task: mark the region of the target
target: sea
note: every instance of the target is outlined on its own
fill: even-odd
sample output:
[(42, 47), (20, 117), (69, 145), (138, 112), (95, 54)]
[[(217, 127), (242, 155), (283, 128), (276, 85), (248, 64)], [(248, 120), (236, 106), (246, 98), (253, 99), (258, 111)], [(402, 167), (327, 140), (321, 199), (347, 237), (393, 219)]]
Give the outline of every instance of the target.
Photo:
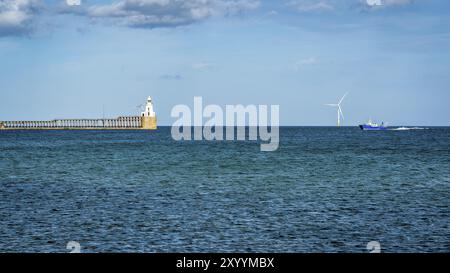
[(203, 252), (347, 252), (368, 253), (375, 242), (381, 252), (450, 252), (450, 127), (437, 127), (365, 132), (356, 127), (281, 127), (279, 150), (272, 152), (261, 152), (259, 141), (176, 141), (172, 139), (170, 127), (161, 127), (154, 131), (59, 131), (0, 131), (0, 252), (70, 252), (75, 241), (81, 252)]

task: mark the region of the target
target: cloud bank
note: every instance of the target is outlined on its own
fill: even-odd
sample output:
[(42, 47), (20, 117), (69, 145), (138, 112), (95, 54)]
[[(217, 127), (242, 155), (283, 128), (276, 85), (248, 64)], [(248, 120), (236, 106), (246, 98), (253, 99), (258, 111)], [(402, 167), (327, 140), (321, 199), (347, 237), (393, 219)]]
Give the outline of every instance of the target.
[[(79, 9), (74, 10), (75, 13), (84, 15), (92, 19), (102, 19), (113, 20), (119, 24), (131, 27), (144, 28), (171, 27), (191, 24), (215, 16), (228, 16), (238, 14), (250, 10), (257, 9), (260, 3), (259, 0), (162, 0), (122, 0), (111, 4), (101, 5), (94, 5), (83, 9), (81, 13)], [(67, 13), (71, 9), (66, 9)]]
[(16, 35), (28, 33), (31, 31), (33, 21), (36, 16), (40, 11), (42, 6), (40, 0), (0, 0), (0, 36)]
[[(49, 4), (45, 8), (43, 0), (0, 0), (0, 36), (21, 35), (31, 33), (44, 9), (50, 12), (45, 13), (50, 16), (69, 14), (85, 17), (92, 21), (135, 28), (148, 28), (173, 27), (188, 25), (215, 17), (224, 17), (236, 15), (257, 9), (264, 0), (118, 0), (105, 4), (88, 4), (81, 0), (61, 0), (56, 4)], [(321, 12), (327, 12), (357, 5), (366, 9), (375, 10), (385, 7), (411, 4), (414, 0), (285, 0), (279, 4), (302, 13)]]

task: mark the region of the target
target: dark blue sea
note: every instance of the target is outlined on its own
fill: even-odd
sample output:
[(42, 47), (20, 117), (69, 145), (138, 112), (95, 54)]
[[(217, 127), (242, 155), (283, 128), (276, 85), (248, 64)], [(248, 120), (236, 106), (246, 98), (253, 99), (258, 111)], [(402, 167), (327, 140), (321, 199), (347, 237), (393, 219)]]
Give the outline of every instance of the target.
[(172, 141), (169, 126), (152, 131), (0, 131), (0, 252), (67, 252), (68, 241), (80, 242), (82, 252), (368, 252), (366, 247), (369, 241), (379, 241), (382, 252), (450, 252), (450, 128), (433, 127), (423, 130), (364, 132), (355, 127), (332, 128), (318, 127), (281, 127), (280, 132), (280, 148), (274, 152), (262, 152), (256, 141)]

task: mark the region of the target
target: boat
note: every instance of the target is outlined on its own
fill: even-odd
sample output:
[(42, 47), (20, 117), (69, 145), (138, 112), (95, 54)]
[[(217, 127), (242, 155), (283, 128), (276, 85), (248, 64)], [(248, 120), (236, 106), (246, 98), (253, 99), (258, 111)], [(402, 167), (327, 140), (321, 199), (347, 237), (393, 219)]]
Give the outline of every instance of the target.
[(380, 130), (388, 130), (388, 129), (387, 125), (386, 127), (383, 121), (381, 124), (374, 123), (370, 118), (369, 121), (367, 123), (360, 125), (359, 126), (361, 130), (375, 130), (373, 131)]

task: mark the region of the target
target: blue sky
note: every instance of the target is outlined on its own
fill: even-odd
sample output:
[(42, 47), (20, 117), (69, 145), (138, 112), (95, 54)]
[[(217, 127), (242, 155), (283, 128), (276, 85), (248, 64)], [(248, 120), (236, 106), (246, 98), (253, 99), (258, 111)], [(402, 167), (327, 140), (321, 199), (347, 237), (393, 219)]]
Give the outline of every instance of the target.
[(170, 109), (177, 104), (193, 105), (193, 96), (202, 96), (205, 104), (279, 104), (281, 125), (334, 125), (336, 121), (335, 109), (323, 105), (327, 103), (336, 103), (345, 92), (350, 92), (343, 104), (345, 118), (344, 125), (355, 125), (369, 118), (387, 121), (394, 125), (449, 125), (450, 108), (446, 105), (450, 99), (450, 1), (438, 0), (328, 0), (288, 0), (284, 1), (232, 0), (120, 0), (116, 1), (90, 0), (45, 1), (37, 0), (0, 0), (0, 120), (8, 120), (101, 117), (104, 108), (107, 116), (134, 115), (149, 94), (153, 97), (160, 125), (169, 125), (175, 120), (170, 117)]

